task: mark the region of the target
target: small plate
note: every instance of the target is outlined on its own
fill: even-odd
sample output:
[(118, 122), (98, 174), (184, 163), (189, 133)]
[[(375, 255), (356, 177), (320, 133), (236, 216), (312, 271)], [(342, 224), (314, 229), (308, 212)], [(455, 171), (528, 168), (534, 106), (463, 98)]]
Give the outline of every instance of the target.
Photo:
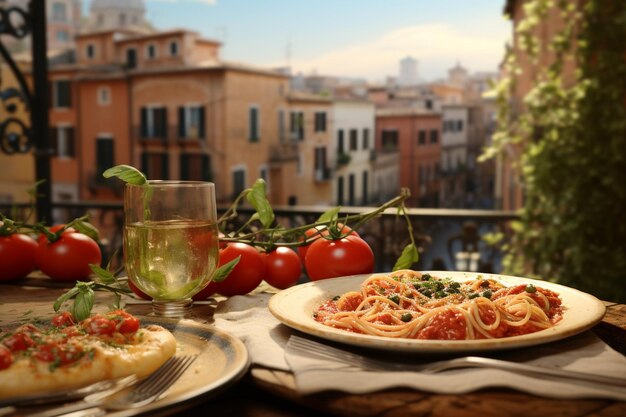
[(323, 280), (303, 284), (286, 289), (270, 298), (269, 308), (273, 315), (285, 325), (308, 334), (329, 340), (356, 346), (393, 351), (431, 353), (454, 353), (501, 350), (536, 345), (558, 340), (583, 332), (601, 321), (606, 311), (604, 304), (593, 296), (568, 287), (548, 282), (495, 274), (443, 271), (426, 271), (434, 276), (450, 278), (456, 281), (462, 282), (474, 279), (479, 275), (485, 278), (492, 278), (507, 286), (522, 284), (531, 284), (557, 292), (561, 297), (564, 310), (562, 319), (553, 327), (529, 334), (496, 339), (458, 340), (449, 341), (437, 340), (398, 339), (353, 333), (323, 325), (313, 319), (313, 311), (326, 300), (349, 291), (358, 291), (362, 282), (372, 275), (360, 275)]

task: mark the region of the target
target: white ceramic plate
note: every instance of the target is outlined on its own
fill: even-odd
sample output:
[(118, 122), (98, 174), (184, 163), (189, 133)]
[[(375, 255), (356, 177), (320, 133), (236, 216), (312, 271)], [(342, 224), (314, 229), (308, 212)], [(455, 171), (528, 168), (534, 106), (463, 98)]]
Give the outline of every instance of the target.
[(450, 278), (461, 282), (474, 279), (479, 275), (485, 278), (492, 278), (507, 286), (530, 283), (559, 293), (564, 309), (563, 318), (553, 327), (526, 335), (495, 339), (450, 341), (434, 340), (398, 339), (352, 333), (322, 325), (314, 320), (312, 315), (315, 309), (325, 301), (348, 291), (358, 291), (362, 282), (371, 275), (361, 275), (324, 280), (302, 284), (282, 291), (270, 299), (269, 308), (273, 315), (285, 325), (311, 335), (351, 345), (379, 349), (409, 352), (447, 353), (498, 350), (536, 345), (565, 338), (582, 332), (592, 327), (602, 319), (606, 309), (603, 303), (593, 296), (574, 289), (553, 283), (503, 275), (445, 271), (427, 271), (434, 276)]

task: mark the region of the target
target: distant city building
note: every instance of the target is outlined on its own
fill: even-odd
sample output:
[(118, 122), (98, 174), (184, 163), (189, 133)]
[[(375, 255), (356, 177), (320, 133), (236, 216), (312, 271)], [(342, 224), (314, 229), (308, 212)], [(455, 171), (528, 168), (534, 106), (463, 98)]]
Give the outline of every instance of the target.
[(407, 56), (400, 61), (400, 66), (399, 73), (398, 77), (396, 81), (398, 86), (404, 87), (407, 86), (416, 86), (418, 83), (418, 61), (411, 57)]
[(83, 31), (99, 31), (117, 29), (136, 28), (141, 28), (148, 29), (150, 26), (145, 17), (146, 11), (145, 5), (143, 0), (91, 0), (88, 19)]
[(468, 79), (468, 73), (467, 69), (460, 65), (458, 62), (455, 66), (448, 71), (448, 83), (453, 86), (462, 88), (466, 86)]

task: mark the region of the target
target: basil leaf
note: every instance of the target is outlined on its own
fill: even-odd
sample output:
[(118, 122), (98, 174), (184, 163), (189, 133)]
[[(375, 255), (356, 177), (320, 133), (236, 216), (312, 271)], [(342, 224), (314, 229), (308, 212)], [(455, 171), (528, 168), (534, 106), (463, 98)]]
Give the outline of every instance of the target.
[(105, 284), (114, 284), (118, 281), (113, 274), (109, 271), (95, 264), (89, 264), (91, 271), (95, 274), (99, 281)]
[(69, 290), (60, 296), (58, 297), (53, 306), (54, 312), (58, 312), (62, 305), (64, 303), (68, 300), (75, 296), (79, 292), (78, 288), (74, 287)]
[(79, 282), (78, 286), (79, 292), (74, 302), (71, 312), (76, 321), (81, 321), (87, 319), (90, 315), (93, 307), (95, 295), (91, 287), (92, 286), (85, 285), (81, 286)]
[(250, 191), (246, 196), (246, 198), (255, 209), (259, 216), (259, 218), (264, 227), (270, 227), (274, 220), (274, 212), (266, 197), (266, 192), (265, 181), (262, 179), (257, 179)]
[(130, 184), (137, 185), (143, 185), (147, 183), (147, 179), (143, 173), (137, 169), (131, 166), (127, 165), (118, 165), (104, 171), (102, 175), (106, 178), (116, 177)]
[(239, 262), (242, 255), (239, 255), (238, 257), (232, 260), (218, 268), (214, 273), (211, 282), (220, 282), (224, 281)]
[(414, 244), (410, 243), (403, 249), (402, 253), (396, 262), (393, 268), (393, 271), (410, 268), (413, 264), (419, 260), (419, 254)]
[(79, 232), (88, 236), (94, 240), (94, 241), (98, 241), (99, 237), (98, 230), (91, 224), (88, 222), (78, 221), (71, 224), (75, 229)]
[(331, 222), (337, 219), (341, 207), (338, 206), (331, 209), (325, 212), (317, 219), (317, 223), (324, 222)]

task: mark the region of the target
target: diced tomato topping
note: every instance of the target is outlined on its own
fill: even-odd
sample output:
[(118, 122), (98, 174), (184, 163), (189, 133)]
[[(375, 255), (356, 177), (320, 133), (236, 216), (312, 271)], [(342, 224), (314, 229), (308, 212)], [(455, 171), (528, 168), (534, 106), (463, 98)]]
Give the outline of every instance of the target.
[(337, 304), (338, 310), (343, 311), (355, 311), (356, 309), (364, 299), (360, 292), (354, 292), (345, 295)]
[(393, 323), (393, 319), (390, 313), (384, 313), (382, 314), (381, 314), (377, 317), (376, 322), (377, 322), (389, 325)]
[(66, 327), (61, 330), (63, 334), (71, 338), (77, 336), (82, 335), (85, 333), (77, 326), (76, 325), (72, 326)]
[(107, 314), (107, 317), (115, 322), (117, 331), (123, 334), (131, 334), (136, 332), (139, 328), (140, 324), (138, 319), (129, 313), (123, 310), (116, 310)]
[(77, 361), (83, 356), (84, 352), (81, 346), (75, 343), (60, 343), (55, 341), (51, 341), (39, 346), (34, 354), (36, 358), (42, 361), (55, 363), (59, 365), (66, 365)]
[(81, 326), (91, 335), (108, 335), (110, 336), (114, 334), (116, 330), (116, 322), (108, 318), (98, 314), (81, 322)]
[(35, 346), (36, 342), (31, 338), (29, 334), (21, 332), (13, 334), (5, 339), (3, 342), (6, 347), (12, 352), (23, 351), (31, 347)]
[(65, 327), (74, 325), (75, 323), (74, 319), (72, 315), (69, 311), (64, 311), (54, 316), (51, 322), (53, 326), (58, 327)]
[(445, 310), (431, 319), (428, 325), (418, 332), (416, 336), (417, 339), (450, 340), (461, 340), (466, 338), (466, 322), (462, 314), (453, 310)]
[(13, 362), (13, 357), (11, 351), (7, 348), (1, 345), (0, 346), (0, 370), (7, 369)]

